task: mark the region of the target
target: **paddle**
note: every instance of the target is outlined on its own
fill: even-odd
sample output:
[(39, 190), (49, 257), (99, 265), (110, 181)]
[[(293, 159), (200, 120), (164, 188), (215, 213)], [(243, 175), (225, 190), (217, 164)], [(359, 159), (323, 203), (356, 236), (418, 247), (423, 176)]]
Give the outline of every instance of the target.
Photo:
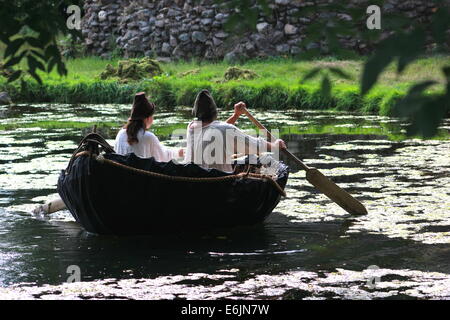
[[(339, 187), (333, 182), (322, 174), (318, 169), (309, 167), (288, 150), (283, 148), (282, 151), (289, 157), (299, 165), (302, 169), (306, 171), (306, 179), (315, 187), (333, 201), (349, 213), (355, 215), (362, 215), (367, 214), (367, 211), (363, 204), (354, 198), (348, 193)], [(252, 116), (248, 110), (244, 107), (244, 112), (251, 121), (259, 128), (267, 132), (267, 134), (271, 139), (275, 139), (271, 133), (256, 119)]]

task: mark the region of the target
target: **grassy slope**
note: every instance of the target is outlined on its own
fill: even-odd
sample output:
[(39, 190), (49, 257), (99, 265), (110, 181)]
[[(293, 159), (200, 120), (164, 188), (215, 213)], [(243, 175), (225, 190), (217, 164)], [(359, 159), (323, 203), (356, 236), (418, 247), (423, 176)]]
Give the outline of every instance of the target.
[[(93, 58), (76, 59), (67, 61), (69, 75), (63, 79), (54, 71), (50, 74), (41, 74), (45, 86), (39, 86), (33, 80), (29, 80), (25, 88), (8, 88), (15, 101), (38, 102), (128, 103), (135, 92), (143, 90), (147, 91), (159, 105), (170, 107), (176, 105), (191, 105), (198, 89), (205, 88), (211, 89), (220, 107), (229, 107), (232, 102), (242, 99), (256, 107), (280, 109), (285, 108), (354, 110), (373, 113), (389, 114), (392, 106), (396, 99), (403, 94), (412, 83), (429, 79), (444, 81), (439, 69), (449, 61), (449, 56), (437, 56), (422, 59), (409, 66), (401, 76), (396, 76), (395, 65), (391, 65), (381, 76), (379, 83), (367, 97), (361, 98), (359, 94), (359, 79), (363, 65), (363, 60), (338, 60), (330, 58), (312, 61), (299, 61), (291, 59), (276, 58), (262, 61), (255, 60), (247, 62), (239, 67), (253, 70), (259, 75), (258, 79), (223, 82), (223, 75), (229, 66), (225, 63), (213, 63), (183, 62), (163, 64), (164, 75), (153, 79), (147, 79), (138, 83), (120, 84), (114, 81), (99, 81), (98, 76), (108, 63), (117, 64), (117, 60), (109, 61)], [(352, 76), (352, 80), (346, 80), (333, 78), (333, 100), (324, 100), (319, 91), (319, 77), (305, 84), (300, 84), (299, 79), (313, 68), (320, 65), (330, 65), (341, 68)], [(181, 77), (182, 72), (199, 69), (199, 73)], [(434, 86), (433, 90), (440, 90), (442, 86)], [(4, 81), (0, 79), (0, 89)]]

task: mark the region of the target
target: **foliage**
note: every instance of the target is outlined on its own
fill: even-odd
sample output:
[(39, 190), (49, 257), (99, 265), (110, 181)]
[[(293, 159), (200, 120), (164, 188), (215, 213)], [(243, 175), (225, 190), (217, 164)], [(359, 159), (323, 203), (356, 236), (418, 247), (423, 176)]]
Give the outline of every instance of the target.
[(67, 35), (69, 36), (63, 37), (57, 41), (58, 45), (58, 48), (64, 58), (73, 58), (71, 59), (83, 57), (85, 54), (85, 48), (80, 39), (74, 39), (71, 35)]
[[(306, 86), (299, 86), (299, 91), (281, 90), (279, 86), (270, 86), (263, 83), (258, 86), (236, 86), (231, 82), (227, 85), (223, 84), (220, 90), (225, 93), (220, 97), (225, 104), (234, 93), (236, 98), (247, 96), (265, 106), (271, 98), (262, 97), (261, 92), (272, 94), (280, 101), (289, 101), (311, 106), (322, 105), (336, 107), (340, 109), (353, 109), (349, 102), (361, 102), (365, 111), (374, 111), (378, 108), (374, 101), (381, 102), (378, 112), (405, 117), (412, 123), (407, 132), (411, 134), (433, 135), (442, 119), (450, 111), (450, 81), (448, 64), (442, 68), (446, 90), (430, 92), (436, 84), (428, 79), (424, 79), (412, 85), (408, 93), (391, 93), (392, 99), (383, 98), (372, 93), (375, 84), (379, 82), (381, 74), (394, 62), (397, 66), (397, 74), (401, 75), (412, 62), (417, 60), (425, 51), (426, 41), (432, 40), (437, 49), (448, 47), (448, 31), (450, 27), (450, 15), (448, 6), (444, 0), (432, 0), (434, 7), (430, 25), (426, 28), (422, 25), (411, 23), (410, 19), (382, 12), (383, 29), (393, 30), (391, 35), (382, 41), (379, 40), (383, 30), (367, 30), (365, 23), (367, 16), (364, 6), (349, 7), (347, 3), (338, 1), (302, 8), (298, 14), (302, 16), (314, 16), (313, 23), (308, 26), (304, 33), (307, 37), (302, 43), (304, 50), (303, 58), (316, 58), (321, 54), (347, 54), (340, 44), (340, 37), (348, 37), (363, 39), (374, 52), (367, 61), (362, 72), (359, 94), (354, 91), (340, 92), (336, 99), (332, 78), (337, 77), (339, 81), (348, 77), (340, 68), (321, 66), (302, 77), (304, 82), (320, 76), (320, 91)], [(41, 72), (50, 72), (56, 67), (58, 74), (66, 76), (67, 70), (57, 45), (57, 36), (71, 34), (75, 40), (79, 35), (79, 31), (67, 29), (65, 8), (69, 5), (80, 5), (81, 0), (12, 0), (3, 2), (0, 14), (0, 41), (7, 46), (4, 55), (5, 62), (3, 68), (10, 82), (21, 79), (22, 86), (29, 85), (29, 80), (24, 81), (24, 71), (13, 69), (23, 61), (27, 62), (26, 73), (42, 85), (38, 88), (45, 88), (41, 83)], [(247, 30), (254, 30), (258, 21), (258, 14), (273, 15), (269, 0), (230, 0), (226, 2), (215, 0), (221, 5), (233, 8), (235, 13), (230, 16), (227, 25), (228, 30), (240, 35)], [(162, 95), (158, 95), (163, 103), (169, 105), (179, 97), (183, 101), (187, 100), (187, 90), (182, 94), (173, 90), (177, 86), (162, 79), (156, 79), (153, 83)], [(383, 6), (384, 0), (374, 0), (369, 4)], [(185, 88), (198, 87), (198, 83), (194, 85), (188, 83)], [(318, 47), (310, 46), (314, 42), (322, 44)], [(286, 105), (289, 102), (283, 102), (277, 106)], [(92, 92), (94, 98), (100, 94)], [(309, 93), (303, 97), (299, 94)]]
[[(70, 34), (75, 38), (79, 37), (79, 31), (68, 29), (66, 23), (68, 17), (65, 12), (67, 6), (72, 5), (80, 5), (82, 0), (44, 0), (40, 1), (30, 0), (11, 0), (2, 2), (0, 13), (0, 42), (6, 45), (6, 49), (4, 53), (5, 65), (6, 68), (13, 67), (20, 64), (22, 60), (27, 60), (27, 68), (26, 72), (38, 82), (42, 82), (37, 70), (49, 72), (56, 67), (59, 75), (66, 75), (67, 71), (57, 44), (57, 38), (59, 34), (67, 35)], [(21, 69), (15, 71), (9, 78), (10, 83), (22, 77), (24, 73)]]
[[(325, 48), (313, 47), (305, 52), (304, 57), (316, 57), (323, 52), (336, 54), (343, 53), (344, 49), (340, 45), (339, 38), (347, 36), (363, 39), (369, 44), (369, 48), (375, 49), (373, 54), (364, 66), (360, 86), (361, 95), (366, 95), (378, 80), (382, 72), (393, 62), (397, 62), (397, 73), (401, 74), (410, 63), (414, 61), (424, 53), (427, 41), (431, 39), (437, 48), (448, 47), (449, 41), (447, 32), (450, 28), (450, 16), (448, 3), (442, 0), (431, 0), (434, 5), (431, 24), (427, 30), (420, 24), (412, 25), (410, 20), (397, 15), (383, 13), (383, 28), (393, 31), (389, 37), (380, 42), (381, 31), (365, 29), (364, 22), (367, 17), (364, 6), (353, 8), (346, 3), (336, 2), (304, 8), (298, 13), (303, 16), (312, 15), (316, 17), (311, 25), (306, 28), (305, 32), (307, 36), (303, 43), (306, 48), (311, 42), (318, 42), (325, 43)], [(435, 134), (442, 119), (450, 110), (449, 76), (449, 65), (441, 69), (445, 76), (447, 91), (432, 97), (426, 95), (426, 89), (435, 83), (428, 81), (423, 81), (412, 86), (408, 94), (395, 105), (396, 114), (407, 118), (411, 123), (407, 133), (428, 136)], [(237, 11), (228, 19), (234, 30), (240, 31), (254, 29), (257, 19), (258, 10), (264, 9), (267, 15), (271, 13), (268, 0), (246, 1), (232, 0), (231, 5)], [(322, 94), (325, 98), (329, 97), (332, 90), (332, 84), (329, 73), (333, 73), (341, 77), (345, 76), (341, 70), (328, 68), (324, 73), (321, 66), (303, 77), (305, 81), (320, 74), (322, 76), (321, 87)], [(374, 0), (370, 4), (382, 7), (384, 1)]]

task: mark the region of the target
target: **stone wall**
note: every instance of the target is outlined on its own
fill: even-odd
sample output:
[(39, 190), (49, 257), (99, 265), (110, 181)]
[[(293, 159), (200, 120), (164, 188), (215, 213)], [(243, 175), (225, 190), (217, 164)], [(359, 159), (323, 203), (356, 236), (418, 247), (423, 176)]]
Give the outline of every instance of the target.
[[(295, 55), (304, 50), (319, 48), (326, 51), (326, 46), (319, 41), (304, 45), (305, 29), (318, 17), (313, 14), (301, 14), (304, 8), (330, 2), (326, 0), (309, 1), (305, 0), (269, 0), (273, 12), (269, 17), (261, 11), (258, 18), (257, 30), (236, 36), (224, 31), (224, 25), (231, 12), (225, 5), (226, 0), (220, 4), (211, 0), (164, 0), (160, 1), (142, 0), (86, 0), (84, 7), (85, 12), (82, 25), (85, 44), (89, 53), (107, 58), (117, 49), (127, 57), (147, 55), (176, 59), (194, 57), (209, 59), (233, 59), (237, 57), (259, 57), (279, 55)], [(399, 13), (411, 19), (413, 23), (427, 24), (435, 6), (430, 0), (411, 0), (405, 1), (387, 0), (382, 8), (382, 13), (389, 12)], [(364, 54), (371, 49), (360, 39), (340, 38), (342, 46)], [(349, 7), (360, 6), (366, 9), (370, 2), (363, 0), (348, 0)], [(348, 14), (338, 14), (339, 19), (352, 20)], [(365, 25), (365, 20), (354, 23), (360, 27)], [(322, 13), (320, 18), (325, 18), (333, 13)]]

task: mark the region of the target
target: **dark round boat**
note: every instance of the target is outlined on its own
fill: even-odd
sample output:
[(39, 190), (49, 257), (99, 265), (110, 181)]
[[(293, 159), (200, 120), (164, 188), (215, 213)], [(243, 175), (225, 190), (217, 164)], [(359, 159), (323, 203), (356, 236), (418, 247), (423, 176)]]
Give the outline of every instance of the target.
[(228, 173), (213, 169), (206, 169), (194, 164), (181, 164), (173, 162), (157, 162), (154, 158), (142, 159), (133, 154), (123, 156), (116, 153), (99, 134), (91, 133), (84, 138), (75, 152), (66, 170), (62, 171), (58, 181), (58, 193), (75, 219), (87, 231), (99, 234), (133, 235), (188, 231), (195, 231), (251, 225), (261, 222), (269, 215), (279, 202), (288, 178), (288, 167), (281, 162), (277, 165), (275, 177), (255, 173), (245, 170), (239, 173)]

